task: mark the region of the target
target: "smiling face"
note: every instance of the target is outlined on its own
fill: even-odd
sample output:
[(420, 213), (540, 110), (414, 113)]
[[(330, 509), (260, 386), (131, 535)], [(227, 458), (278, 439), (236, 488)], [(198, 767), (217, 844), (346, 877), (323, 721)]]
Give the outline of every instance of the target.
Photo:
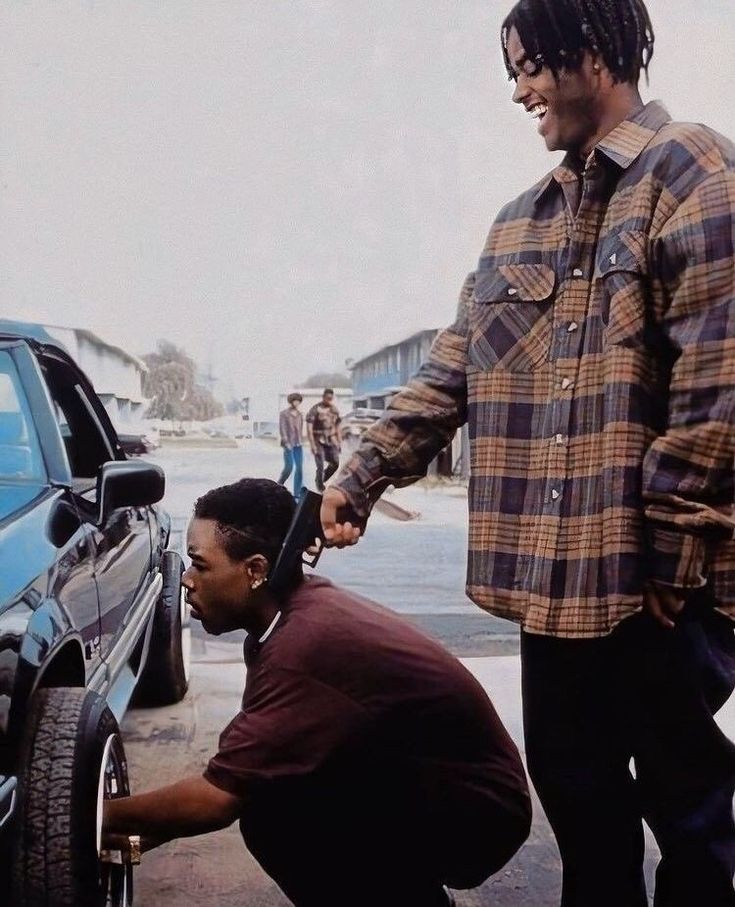
[(549, 151), (562, 150), (576, 152), (584, 158), (606, 131), (602, 128), (606, 118), (606, 99), (603, 87), (603, 79), (590, 54), (585, 52), (579, 69), (561, 69), (557, 77), (540, 59), (529, 59), (522, 45), (517, 31), (513, 26), (507, 34), (507, 55), (516, 83), (512, 98), (515, 103), (522, 104), (532, 117), (538, 120), (538, 132), (542, 136)]
[(191, 606), (191, 616), (200, 621), (207, 632), (216, 635), (236, 629), (258, 627), (267, 618), (259, 612), (267, 609), (267, 603), (253, 591), (253, 582), (260, 578), (264, 570), (262, 557), (258, 555), (242, 560), (233, 560), (224, 549), (216, 520), (195, 518), (190, 521), (187, 536), (187, 548), (191, 563), (182, 578), (187, 600)]

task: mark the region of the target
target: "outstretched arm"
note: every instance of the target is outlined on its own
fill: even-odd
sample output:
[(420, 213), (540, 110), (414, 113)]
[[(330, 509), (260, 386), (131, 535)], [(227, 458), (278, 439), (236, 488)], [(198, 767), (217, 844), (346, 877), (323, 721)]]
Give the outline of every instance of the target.
[[(389, 485), (404, 486), (424, 476), (431, 461), (448, 443), (467, 417), (467, 390), (466, 375), (468, 336), (468, 309), (474, 288), (474, 272), (465, 281), (460, 296), (456, 321), (452, 326), (440, 332), (435, 340), (428, 358), (403, 391), (395, 396), (383, 417), (365, 433), (357, 450), (337, 474), (325, 492), (322, 511), (322, 524), (327, 543), (338, 547), (356, 542), (360, 533), (356, 526), (364, 525), (375, 502)], [(337, 510), (342, 510), (342, 520), (338, 518)]]
[(241, 799), (220, 789), (201, 776), (192, 776), (168, 786), (142, 794), (106, 801), (104, 811), (103, 846), (115, 850), (120, 836), (139, 835), (143, 851), (177, 838), (199, 835), (227, 827), (240, 817), (243, 806)]

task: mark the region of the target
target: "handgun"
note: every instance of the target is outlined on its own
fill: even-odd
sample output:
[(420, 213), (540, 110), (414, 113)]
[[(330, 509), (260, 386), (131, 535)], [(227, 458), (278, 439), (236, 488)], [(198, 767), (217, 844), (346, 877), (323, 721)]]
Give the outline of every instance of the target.
[[(268, 584), (271, 591), (276, 595), (283, 593), (292, 580), (296, 566), (301, 563), (313, 568), (318, 561), (323, 549), (324, 538), (320, 516), (322, 495), (307, 489), (303, 489), (292, 520), (278, 555), (268, 575)], [(306, 552), (317, 545), (317, 549), (314, 553)]]

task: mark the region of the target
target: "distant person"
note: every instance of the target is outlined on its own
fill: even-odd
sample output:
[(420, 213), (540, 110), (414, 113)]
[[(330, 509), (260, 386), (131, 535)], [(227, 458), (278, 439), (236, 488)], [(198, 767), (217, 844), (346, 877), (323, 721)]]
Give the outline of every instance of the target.
[(280, 412), (279, 419), (280, 438), (284, 461), (283, 469), (277, 482), (284, 486), (293, 469), (294, 478), (293, 482), (294, 496), (298, 498), (300, 494), (303, 482), (303, 450), (302, 446), (303, 432), (303, 415), (298, 408), (304, 399), (300, 393), (290, 393), (287, 398), (288, 407)]
[[(654, 907), (733, 907), (735, 748), (712, 717), (735, 687), (735, 476), (735, 146), (706, 126), (673, 121), (660, 101), (642, 102), (638, 85), (655, 49), (653, 29), (644, 0), (519, 0), (502, 24), (500, 46), (514, 101), (550, 152), (565, 152), (548, 173), (502, 209), (461, 292), (456, 321), (438, 335), (427, 360), (374, 426), (323, 496), (323, 527), (332, 545), (353, 544), (382, 490), (417, 480), (460, 425), (468, 422), (471, 451), (467, 593), (482, 609), (520, 624), (525, 746), (529, 771), (559, 844), (563, 868), (562, 907), (646, 907), (643, 819), (653, 831), (662, 855), (656, 873)], [(707, 66), (704, 48), (690, 48)]]
[(221, 734), (218, 751), (204, 772), (167, 787), (105, 804), (105, 847), (118, 850), (127, 836), (139, 834), (143, 851), (172, 839), (213, 831), (237, 821), (248, 850), (297, 907), (446, 907), (454, 902), (443, 886), (473, 888), (502, 867), (524, 841), (530, 826), (530, 800), (520, 756), (482, 687), (460, 662), (397, 615), (316, 575), (303, 577), (300, 563), (280, 597), (271, 592), (267, 577), (292, 519), (296, 503), (286, 489), (270, 480), (249, 478), (205, 493), (196, 503), (186, 540), (191, 564), (182, 577), (194, 618), (214, 635), (241, 628), (248, 632), (243, 651), (247, 672), (241, 709)]
[(325, 484), (338, 468), (339, 464), (340, 445), (339, 428), (341, 420), (340, 414), (334, 402), (334, 390), (327, 387), (323, 392), (322, 399), (309, 410), (306, 417), (307, 431), (312, 453), (316, 463), (316, 485), (320, 492), (324, 490)]

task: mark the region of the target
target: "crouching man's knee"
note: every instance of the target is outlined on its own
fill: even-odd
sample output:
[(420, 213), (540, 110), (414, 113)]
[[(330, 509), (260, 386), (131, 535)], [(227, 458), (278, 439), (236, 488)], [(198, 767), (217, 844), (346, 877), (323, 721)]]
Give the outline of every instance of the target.
[(467, 815), (461, 820), (462, 831), (453, 837), (448, 836), (444, 880), (449, 887), (457, 889), (467, 889), (477, 887), (505, 866), (527, 839), (530, 832), (532, 816), (530, 795), (520, 796), (510, 809), (506, 808), (476, 816)]

